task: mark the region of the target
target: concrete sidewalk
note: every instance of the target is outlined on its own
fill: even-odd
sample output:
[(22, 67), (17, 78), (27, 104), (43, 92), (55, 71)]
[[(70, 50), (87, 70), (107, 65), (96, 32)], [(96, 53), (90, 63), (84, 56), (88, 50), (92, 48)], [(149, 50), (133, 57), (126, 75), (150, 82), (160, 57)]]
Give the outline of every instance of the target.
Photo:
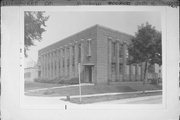
[(56, 87), (43, 88), (30, 90), (25, 91), (25, 93), (35, 92), (47, 90), (51, 90), (59, 88), (65, 88), (78, 86), (90, 86), (95, 84), (86, 83), (82, 83), (81, 85), (78, 84), (74, 85), (67, 85)]
[[(107, 93), (95, 94), (81, 95), (82, 98), (89, 97), (94, 97), (101, 96), (114, 95), (118, 95), (131, 94), (142, 93), (142, 91), (136, 91), (134, 92), (125, 92), (111, 93)], [(145, 93), (151, 93), (156, 92), (160, 92), (163, 90), (146, 90)], [(79, 95), (72, 95), (74, 96), (70, 96), (70, 98), (78, 98), (81, 96)], [(62, 97), (58, 97), (60, 98), (63, 99), (61, 98), (66, 98), (66, 96), (60, 96)]]
[(118, 100), (115, 100), (103, 102), (92, 103), (95, 104), (161, 104), (162, 102), (162, 95), (158, 95), (154, 96), (146, 96), (144, 97), (130, 98)]
[[(49, 105), (64, 104), (75, 104), (77, 103), (72, 103), (68, 101), (60, 100), (62, 99), (66, 99), (66, 96), (54, 97), (41, 97), (29, 96), (25, 96), (24, 98), (25, 103), (30, 105), (34, 104), (39, 105), (44, 105), (51, 104)], [(158, 96), (148, 96), (144, 97), (130, 98), (118, 100), (114, 100), (102, 102), (92, 103), (95, 104), (102, 104), (100, 103), (107, 104), (120, 103), (122, 103), (120, 104), (133, 102), (138, 101), (136, 102), (143, 100), (145, 101), (149, 99), (156, 98), (161, 98), (161, 95), (156, 95)], [(83, 98), (90, 97), (107, 96), (110, 95), (118, 95), (129, 94), (133, 94), (142, 93), (142, 91), (138, 91), (134, 92), (130, 92), (114, 93), (110, 93), (96, 94), (82, 95), (81, 97)], [(151, 91), (146, 91), (146, 93), (157, 92), (162, 91), (160, 90), (149, 90)], [(80, 96), (81, 95), (73, 95), (75, 96), (70, 96), (70, 98), (79, 98)]]

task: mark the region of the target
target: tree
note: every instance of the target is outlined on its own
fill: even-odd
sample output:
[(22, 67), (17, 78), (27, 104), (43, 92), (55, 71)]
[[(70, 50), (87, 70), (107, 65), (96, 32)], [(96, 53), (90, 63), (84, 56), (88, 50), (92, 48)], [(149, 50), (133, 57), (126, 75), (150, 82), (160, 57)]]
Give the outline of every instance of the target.
[(143, 84), (145, 84), (146, 79), (147, 79), (146, 75), (149, 65), (154, 65), (156, 62), (159, 65), (163, 64), (162, 63), (162, 53), (161, 36), (161, 32), (157, 31), (153, 26), (148, 23), (145, 24), (147, 25), (142, 24), (142, 25), (138, 27), (138, 30), (134, 37), (133, 37), (130, 45), (129, 46), (129, 56), (130, 54), (129, 64), (132, 64), (145, 63), (144, 76)]
[(25, 11), (24, 14), (24, 53), (27, 58), (27, 49), (28, 51), (30, 46), (34, 46), (35, 44), (34, 45), (35, 40), (37, 41), (41, 41), (42, 39), (42, 33), (46, 31), (45, 29), (46, 25), (45, 23), (49, 18), (49, 16), (45, 16), (44, 13), (46, 12), (40, 11)]

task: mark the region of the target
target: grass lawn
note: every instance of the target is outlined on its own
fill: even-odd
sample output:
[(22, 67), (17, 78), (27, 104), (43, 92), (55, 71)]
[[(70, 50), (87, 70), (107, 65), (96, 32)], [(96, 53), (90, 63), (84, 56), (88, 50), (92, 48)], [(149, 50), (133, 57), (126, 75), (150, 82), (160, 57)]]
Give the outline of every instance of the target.
[(38, 89), (45, 88), (49, 88), (53, 87), (62, 86), (61, 84), (54, 84), (46, 83), (32, 82), (25, 82), (24, 87), (25, 91), (28, 90)]
[[(80, 104), (86, 104), (100, 102), (108, 101), (117, 100), (129, 98), (134, 98), (147, 96), (162, 95), (162, 92), (151, 92), (147, 93), (138, 93), (128, 94), (112, 95), (97, 96), (89, 97), (83, 97), (80, 103), (80, 98), (78, 97), (74, 98), (70, 98), (70, 101), (69, 102)], [(65, 101), (68, 99), (61, 99)]]
[[(144, 88), (141, 86), (142, 87), (137, 86), (133, 88), (134, 87), (129, 86), (115, 85), (109, 85), (103, 84), (105, 85), (93, 85), (83, 86), (81, 87), (82, 91), (82, 95), (98, 94), (105, 93), (116, 93), (127, 92), (140, 91)], [(74, 87), (58, 88), (51, 89), (45, 90), (36, 91), (30, 92), (28, 92), (24, 95), (33, 96), (52, 96), (50, 97), (57, 96), (70, 96), (79, 95), (79, 87), (77, 86), (72, 86)], [(45, 84), (40, 83), (36, 83), (35, 85), (31, 87), (31, 84), (27, 84), (30, 91), (30, 88), (35, 88), (41, 86), (43, 89), (46, 85), (47, 88), (61, 86), (63, 85), (50, 84), (44, 83)], [(158, 86), (146, 85), (146, 90), (157, 90), (162, 88)]]

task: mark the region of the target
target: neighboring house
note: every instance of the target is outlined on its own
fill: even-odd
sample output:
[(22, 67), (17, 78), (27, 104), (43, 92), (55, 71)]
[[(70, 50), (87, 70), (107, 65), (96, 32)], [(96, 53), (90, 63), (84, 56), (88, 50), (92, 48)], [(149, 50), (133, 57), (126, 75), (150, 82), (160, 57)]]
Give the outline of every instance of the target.
[(143, 78), (144, 68), (144, 64), (127, 65), (127, 62), (129, 58), (128, 49), (128, 44), (130, 44), (132, 36), (127, 34), (98, 25), (96, 25), (78, 33), (46, 47), (38, 51), (38, 55), (39, 73), (39, 78), (44, 79), (48, 79), (50, 80), (63, 77), (69, 78), (69, 79), (78, 77), (78, 63), (81, 62), (81, 77), (84, 82), (88, 82), (97, 84), (101, 83), (118, 82), (131, 82), (142, 81), (144, 77)]
[(34, 66), (32, 67), (24, 68), (24, 78), (26, 82), (33, 82), (35, 78), (36, 80), (38, 77), (38, 66)]

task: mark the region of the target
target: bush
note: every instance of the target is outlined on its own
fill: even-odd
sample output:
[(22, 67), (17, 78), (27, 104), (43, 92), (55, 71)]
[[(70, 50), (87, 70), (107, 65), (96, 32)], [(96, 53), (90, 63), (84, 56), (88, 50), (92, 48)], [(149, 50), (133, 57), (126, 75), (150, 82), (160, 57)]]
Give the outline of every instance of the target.
[(158, 79), (151, 79), (150, 82), (152, 84), (157, 85), (158, 83)]
[(34, 82), (44, 83), (48, 83), (57, 84), (61, 79), (62, 78), (49, 79), (36, 78), (35, 80), (34, 78)]
[[(57, 78), (53, 79), (49, 80), (51, 79), (42, 79), (38, 78), (34, 79), (34, 82), (45, 83), (58, 84), (67, 84), (68, 85), (79, 84), (79, 78), (78, 77), (69, 79), (66, 77), (60, 77), (62, 78)], [(81, 83), (83, 81), (81, 78)]]
[[(59, 81), (59, 84), (69, 84), (67, 85), (79, 84), (79, 78), (77, 76), (76, 78), (72, 78), (69, 80), (63, 80)], [(81, 81), (82, 83), (82, 78)]]

